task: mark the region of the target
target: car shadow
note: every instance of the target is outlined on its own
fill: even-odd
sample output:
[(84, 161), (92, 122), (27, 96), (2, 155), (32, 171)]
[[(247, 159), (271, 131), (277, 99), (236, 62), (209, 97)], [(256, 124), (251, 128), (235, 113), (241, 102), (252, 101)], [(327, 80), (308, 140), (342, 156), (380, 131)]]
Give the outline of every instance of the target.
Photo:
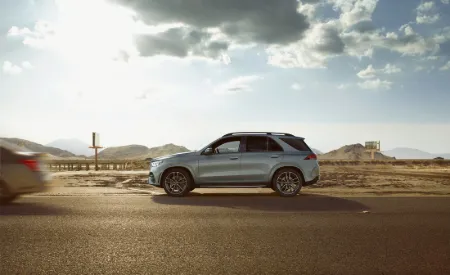
[(367, 211), (371, 208), (354, 200), (328, 196), (311, 194), (301, 194), (294, 197), (281, 197), (276, 193), (266, 193), (262, 194), (252, 193), (213, 193), (201, 194), (193, 192), (185, 197), (172, 197), (165, 195), (152, 196), (152, 200), (156, 203), (168, 205), (174, 205), (197, 206), (205, 207), (205, 206), (252, 210), (283, 212), (339, 212), (356, 212)]
[(69, 213), (69, 211), (65, 209), (52, 206), (43, 204), (31, 203), (18, 202), (14, 202), (9, 204), (4, 205), (0, 205), (0, 216), (26, 216), (31, 215), (29, 216), (37, 215), (35, 216), (41, 215), (45, 216), (60, 215), (64, 215)]

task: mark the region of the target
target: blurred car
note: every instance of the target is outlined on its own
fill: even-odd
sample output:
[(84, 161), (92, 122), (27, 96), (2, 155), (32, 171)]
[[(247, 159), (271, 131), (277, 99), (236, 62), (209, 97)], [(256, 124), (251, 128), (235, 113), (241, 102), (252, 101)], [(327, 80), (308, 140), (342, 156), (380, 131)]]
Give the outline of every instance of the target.
[(8, 143), (4, 141), (0, 141), (0, 204), (4, 204), (9, 203), (18, 198), (20, 195), (41, 192), (45, 190), (47, 185), (51, 180), (51, 175), (45, 170), (45, 153), (31, 152), (21, 147)]

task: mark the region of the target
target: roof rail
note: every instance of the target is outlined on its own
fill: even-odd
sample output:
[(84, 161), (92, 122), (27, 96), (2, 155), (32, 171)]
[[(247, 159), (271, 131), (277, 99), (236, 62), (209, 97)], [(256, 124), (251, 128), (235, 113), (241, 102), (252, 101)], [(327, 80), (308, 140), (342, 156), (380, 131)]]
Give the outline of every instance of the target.
[(294, 135), (289, 133), (270, 132), (234, 132), (226, 134), (222, 137), (231, 136), (237, 134), (258, 134), (275, 135), (282, 135), (294, 137)]

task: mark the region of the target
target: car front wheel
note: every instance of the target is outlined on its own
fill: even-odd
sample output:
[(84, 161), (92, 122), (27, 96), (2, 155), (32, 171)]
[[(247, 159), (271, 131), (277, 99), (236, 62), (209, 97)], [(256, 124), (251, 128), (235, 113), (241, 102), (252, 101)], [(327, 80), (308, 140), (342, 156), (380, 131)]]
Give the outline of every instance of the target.
[(275, 191), (279, 193), (280, 196), (285, 197), (289, 197), (296, 196), (300, 191), (303, 185), (303, 178), (301, 174), (297, 170), (289, 168), (285, 168), (280, 170), (274, 175), (272, 184)]
[(180, 197), (185, 196), (192, 189), (193, 183), (191, 178), (188, 172), (183, 169), (176, 168), (174, 169), (170, 169), (164, 176), (162, 180), (162, 184), (165, 191), (169, 196)]
[(18, 197), (18, 195), (14, 194), (10, 194), (8, 189), (6, 185), (3, 181), (0, 181), (0, 204), (6, 204), (10, 203)]

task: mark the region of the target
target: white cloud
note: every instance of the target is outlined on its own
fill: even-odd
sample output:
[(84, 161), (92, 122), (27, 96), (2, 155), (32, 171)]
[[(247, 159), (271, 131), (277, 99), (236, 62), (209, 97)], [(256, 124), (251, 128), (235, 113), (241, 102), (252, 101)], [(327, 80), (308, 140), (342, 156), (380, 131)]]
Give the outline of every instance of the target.
[(398, 73), (402, 72), (402, 69), (396, 66), (389, 63), (384, 67), (384, 68), (379, 71), (386, 74), (391, 74)]
[(26, 61), (22, 62), (22, 66), (11, 63), (13, 62), (8, 61), (4, 61), (2, 68), (3, 73), (11, 75), (15, 75), (19, 74), (25, 69), (33, 69), (33, 68), (32, 64), (28, 61)]
[(27, 28), (23, 28), (21, 29), (16, 26), (12, 26), (9, 30), (7, 34), (7, 36), (21, 36), (28, 35), (32, 34), (31, 30)]
[(444, 30), (433, 36), (423, 36), (417, 33), (410, 24), (405, 24), (397, 32), (387, 32), (383, 29), (376, 29), (371, 20), (373, 11), (379, 1), (373, 0), (327, 0), (327, 3), (332, 4), (335, 10), (342, 13), (339, 19), (334, 19), (321, 21), (316, 19), (312, 21), (310, 29), (306, 31), (303, 39), (288, 45), (277, 45), (269, 46), (266, 50), (268, 57), (268, 63), (274, 66), (285, 68), (326, 68), (329, 60), (338, 56), (347, 55), (360, 58), (365, 57), (371, 58), (375, 50), (382, 49), (398, 53), (404, 56), (413, 56), (429, 54), (434, 55), (440, 50), (440, 45), (450, 40), (450, 31)]
[(448, 70), (450, 70), (450, 61), (448, 61), (445, 65), (440, 68), (441, 71)]
[(373, 13), (378, 3), (378, 0), (328, 0), (328, 4), (329, 3), (333, 5), (334, 10), (341, 11), (340, 17), (339, 19), (345, 28), (349, 27), (363, 21), (371, 21)]
[(440, 1), (444, 4), (450, 4), (450, 0), (442, 0)]
[(240, 76), (232, 79), (227, 82), (220, 84), (215, 90), (214, 88), (214, 93), (220, 95), (227, 95), (236, 94), (242, 92), (248, 92), (253, 91), (253, 89), (252, 84), (257, 81), (262, 79), (262, 77), (257, 75), (250, 75), (246, 76)]
[(34, 68), (32, 64), (28, 61), (24, 61), (23, 63), (22, 61), (22, 67), (25, 69), (32, 69)]
[(429, 2), (423, 2), (417, 7), (417, 11), (416, 22), (419, 24), (432, 24), (438, 21), (440, 18), (439, 14), (437, 13), (435, 3), (431, 1), (427, 1)]
[(426, 57), (426, 60), (437, 60), (440, 58), (437, 56), (430, 56)]
[(22, 68), (19, 66), (14, 64), (9, 61), (4, 61), (2, 69), (5, 74), (14, 75), (20, 74), (22, 72)]
[(418, 15), (416, 18), (416, 22), (419, 24), (432, 24), (438, 21), (440, 18), (439, 14), (435, 14), (433, 15)]
[(350, 84), (341, 84), (337, 86), (337, 89), (340, 90), (345, 90), (349, 88), (349, 87), (353, 85)]
[(377, 80), (368, 80), (364, 82), (358, 84), (359, 87), (366, 90), (390, 90), (392, 86), (393, 83), (389, 81), (383, 81), (379, 79), (375, 79)]
[(398, 67), (389, 63), (383, 68), (381, 69), (376, 69), (371, 65), (367, 65), (369, 66), (365, 69), (357, 73), (358, 78), (367, 79), (374, 78), (379, 74), (389, 74), (400, 73), (402, 70)]
[(291, 89), (296, 90), (298, 90), (299, 91), (304, 89), (304, 87), (298, 83), (294, 83), (291, 85)]
[(427, 2), (423, 2), (417, 7), (417, 11), (422, 12), (427, 12), (432, 11), (435, 7), (435, 3), (433, 1), (429, 1)]
[(356, 74), (360, 78), (366, 79), (370, 78), (374, 78), (376, 75), (376, 71), (371, 64), (366, 69), (362, 70)]

